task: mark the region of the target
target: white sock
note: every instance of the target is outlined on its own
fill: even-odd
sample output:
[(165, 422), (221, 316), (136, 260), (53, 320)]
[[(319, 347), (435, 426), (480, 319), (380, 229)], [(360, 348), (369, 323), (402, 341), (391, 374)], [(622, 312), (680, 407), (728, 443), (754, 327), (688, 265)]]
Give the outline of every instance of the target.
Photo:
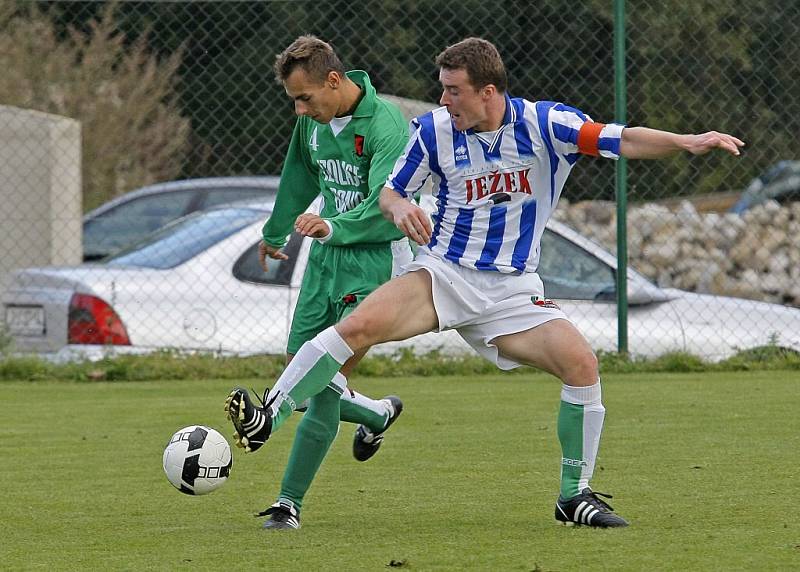
[[(303, 344), (283, 372), (270, 392), (268, 399), (276, 398), (273, 404), (273, 411), (277, 411), (282, 402), (287, 402), (293, 411), (299, 406), (290, 397), (289, 392), (295, 387), (323, 356), (327, 354), (340, 364), (344, 364), (354, 353), (338, 333), (332, 325), (318, 334), (315, 338)], [(346, 380), (342, 375), (341, 380)]]
[(382, 416), (388, 416), (389, 412), (389, 408), (384, 400), (375, 400), (357, 392), (345, 391), (342, 397), (342, 399)]
[(350, 391), (346, 391), (347, 387), (347, 378), (338, 371), (334, 376), (329, 386), (332, 389), (336, 391), (341, 395), (345, 396), (346, 394), (349, 395)]
[(338, 363), (343, 364), (355, 354), (336, 330), (333, 325), (317, 335), (310, 343), (317, 345), (318, 348), (322, 349), (331, 355)]

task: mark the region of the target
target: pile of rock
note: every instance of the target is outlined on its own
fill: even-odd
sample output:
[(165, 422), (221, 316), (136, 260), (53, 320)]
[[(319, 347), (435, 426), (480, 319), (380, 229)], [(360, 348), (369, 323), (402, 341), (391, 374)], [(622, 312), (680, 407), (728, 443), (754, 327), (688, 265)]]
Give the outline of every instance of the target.
[[(628, 244), (629, 264), (663, 287), (674, 287), (697, 292), (734, 296), (800, 306), (800, 201), (783, 207), (773, 200), (745, 212), (742, 216), (730, 213), (700, 213), (686, 200), (674, 209), (655, 203), (628, 206)], [(613, 202), (589, 201), (570, 204), (562, 200), (554, 216), (614, 252), (616, 248), (616, 206)]]

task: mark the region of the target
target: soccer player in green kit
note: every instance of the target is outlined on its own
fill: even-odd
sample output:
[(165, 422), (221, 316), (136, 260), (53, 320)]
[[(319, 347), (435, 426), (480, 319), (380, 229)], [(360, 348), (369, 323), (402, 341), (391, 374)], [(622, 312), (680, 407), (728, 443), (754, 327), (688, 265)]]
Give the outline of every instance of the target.
[[(330, 45), (314, 36), (300, 36), (275, 59), (275, 74), (294, 103), (297, 120), (284, 164), (274, 210), (264, 226), (259, 256), (266, 271), (267, 259), (287, 259), (287, 255), (281, 251), (291, 230), (314, 239), (286, 347), (289, 362), (301, 345), (350, 313), (362, 299), (393, 276), (413, 257), (407, 238), (379, 212), (378, 195), (408, 139), (408, 126), (398, 107), (378, 97), (365, 71), (346, 71)], [(363, 351), (350, 358), (326, 390), (307, 400), (286, 395), (294, 410), (308, 407), (297, 431), (277, 502), (258, 515), (268, 517), (263, 527), (270, 529), (299, 529), (302, 500), (335, 437), (339, 419), (359, 424), (352, 449), (357, 460), (365, 461), (377, 451), (386, 430), (402, 411), (402, 402), (393, 395), (377, 401), (347, 389), (347, 377), (367, 351)], [(251, 453), (264, 443), (247, 438), (249, 427), (243, 427), (242, 403), (251, 400), (246, 390), (237, 387), (226, 400), (225, 409), (236, 430), (236, 444)], [(320, 194), (323, 200), (320, 215), (304, 213)]]

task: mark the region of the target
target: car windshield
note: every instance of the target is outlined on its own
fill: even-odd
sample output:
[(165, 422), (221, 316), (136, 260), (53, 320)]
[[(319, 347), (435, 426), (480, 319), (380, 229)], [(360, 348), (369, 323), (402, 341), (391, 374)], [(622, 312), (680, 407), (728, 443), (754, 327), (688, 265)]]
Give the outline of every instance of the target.
[(139, 241), (144, 237), (186, 214), (198, 193), (193, 190), (177, 190), (138, 197), (118, 205), (84, 222), (83, 229), (84, 261), (99, 260)]
[(578, 300), (614, 300), (616, 290), (614, 270), (602, 261), (579, 246), (547, 228), (542, 238), (540, 263), (537, 270), (545, 286), (545, 294), (548, 298)]
[(244, 208), (228, 208), (192, 214), (176, 221), (150, 235), (143, 240), (126, 249), (102, 261), (111, 266), (132, 266), (157, 269), (173, 268), (185, 262), (231, 235), (257, 221), (265, 219), (267, 213), (260, 210)]

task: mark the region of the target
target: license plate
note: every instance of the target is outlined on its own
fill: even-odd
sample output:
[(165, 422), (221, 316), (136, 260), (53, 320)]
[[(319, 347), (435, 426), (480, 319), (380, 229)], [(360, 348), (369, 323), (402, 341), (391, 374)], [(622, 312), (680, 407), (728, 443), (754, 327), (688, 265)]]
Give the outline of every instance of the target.
[(5, 320), (8, 330), (11, 335), (22, 336), (44, 336), (45, 332), (45, 318), (44, 309), (39, 306), (10, 306), (6, 308)]

